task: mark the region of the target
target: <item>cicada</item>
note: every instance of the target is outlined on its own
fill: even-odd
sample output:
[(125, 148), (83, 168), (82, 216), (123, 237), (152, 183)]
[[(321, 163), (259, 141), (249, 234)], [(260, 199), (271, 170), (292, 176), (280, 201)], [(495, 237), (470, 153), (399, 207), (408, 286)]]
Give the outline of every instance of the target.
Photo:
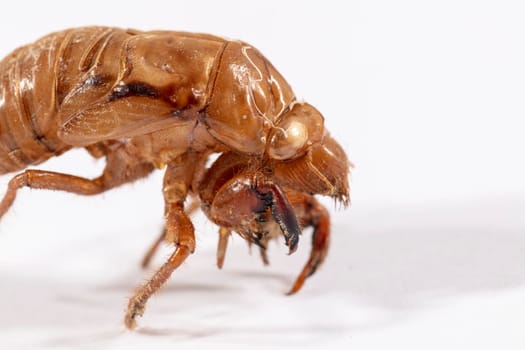
[[(147, 264), (159, 243), (164, 241), (174, 246), (171, 256), (130, 299), (125, 318), (126, 327), (133, 328), (136, 324), (135, 317), (143, 314), (147, 301), (195, 249), (194, 228), (188, 214), (187, 198), (192, 197), (209, 219), (219, 227), (217, 265), (222, 267), (229, 235), (233, 232), (260, 248), (263, 261), (267, 262), (266, 249), (269, 240), (283, 236), (291, 254), (297, 249), (301, 231), (306, 227), (313, 227), (312, 250), (308, 260), (289, 293), (296, 293), (325, 259), (329, 245), (330, 221), (328, 211), (315, 199), (314, 195), (329, 196), (346, 205), (349, 199), (348, 175), (351, 164), (342, 148), (326, 131), (322, 114), (310, 104), (298, 101), (290, 86), (272, 64), (254, 47), (241, 41), (228, 40), (212, 35), (170, 31), (141, 31), (102, 27), (85, 27), (53, 33), (15, 51), (0, 61), (0, 173), (20, 172), (9, 181), (7, 191), (0, 205), (0, 217), (10, 208), (19, 189), (24, 187), (65, 191), (83, 195), (94, 195), (147, 176), (156, 169), (165, 169), (162, 191), (165, 204), (165, 228), (146, 256), (143, 265)], [(106, 164), (101, 175), (93, 179), (49, 171), (25, 169), (73, 148), (85, 148), (94, 158), (105, 158)], [(220, 154), (211, 165), (207, 164), (212, 154)]]

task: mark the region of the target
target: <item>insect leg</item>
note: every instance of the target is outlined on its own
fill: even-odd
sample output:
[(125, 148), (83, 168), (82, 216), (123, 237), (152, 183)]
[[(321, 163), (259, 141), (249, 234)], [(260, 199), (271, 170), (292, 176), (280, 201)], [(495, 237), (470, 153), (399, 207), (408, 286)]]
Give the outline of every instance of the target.
[(165, 234), (165, 241), (175, 244), (175, 250), (166, 262), (157, 270), (149, 281), (138, 289), (134, 295), (130, 298), (127, 311), (125, 315), (125, 324), (128, 329), (133, 329), (136, 325), (135, 317), (143, 315), (147, 301), (167, 280), (175, 269), (181, 265), (184, 260), (195, 250), (195, 243), (194, 228), (192, 223), (184, 209), (184, 201), (188, 192), (192, 178), (195, 162), (195, 156), (186, 154), (182, 156), (173, 164), (169, 164), (164, 177), (163, 190), (165, 205), (165, 215), (166, 219)]
[[(228, 243), (228, 239), (229, 239), (231, 235), (231, 231), (227, 229), (221, 227), (219, 230), (219, 238), (217, 250), (217, 265), (219, 269), (222, 269), (224, 262), (226, 252)], [(264, 265), (269, 265), (269, 262), (267, 254), (266, 245), (266, 241), (261, 242), (265, 246), (259, 248), (260, 255)]]
[(141, 262), (141, 267), (144, 268), (150, 267), (149, 266), (153, 257), (159, 248), (161, 244), (165, 239), (166, 232), (166, 228), (164, 226), (161, 232), (161, 233), (153, 243), (147, 251), (143, 258)]
[(15, 200), (18, 189), (25, 187), (37, 189), (44, 189), (64, 191), (84, 195), (95, 195), (117, 186), (143, 177), (149, 174), (153, 169), (152, 164), (137, 162), (127, 158), (123, 158), (115, 154), (109, 154), (107, 157), (107, 163), (102, 175), (94, 179), (87, 179), (82, 177), (61, 173), (39, 170), (27, 170), (15, 176), (9, 181), (7, 190), (0, 204), (0, 218), (5, 214)]
[(142, 316), (145, 310), (145, 306), (148, 300), (166, 281), (177, 267), (179, 267), (192, 252), (187, 246), (179, 245), (165, 263), (160, 267), (149, 281), (139, 289), (137, 293), (130, 299), (125, 317), (125, 324), (128, 329), (134, 329), (136, 326), (135, 316)]
[(267, 250), (265, 246), (265, 248), (259, 247), (259, 250), (261, 258), (262, 261), (265, 266), (269, 265), (269, 261), (267, 253)]
[[(158, 237), (153, 243), (146, 253), (141, 262), (141, 268), (147, 268), (150, 264), (152, 259), (156, 253), (160, 246), (163, 241), (165, 241), (166, 232), (166, 228), (164, 226), (161, 233)], [(197, 197), (193, 197), (191, 201), (186, 209), (186, 215), (190, 216), (199, 208), (200, 202)]]
[(291, 295), (299, 291), (307, 278), (314, 274), (316, 270), (323, 262), (326, 257), (329, 248), (330, 230), (330, 222), (328, 210), (318, 202), (312, 196), (305, 196), (302, 203), (304, 215), (299, 219), (306, 224), (304, 226), (313, 226), (314, 229), (312, 239), (312, 248), (309, 259), (301, 272), (297, 278), (292, 288), (287, 294)]
[(217, 250), (217, 268), (222, 269), (224, 262), (226, 252), (228, 243), (228, 239), (230, 238), (231, 232), (230, 230), (221, 227), (219, 230), (219, 238)]

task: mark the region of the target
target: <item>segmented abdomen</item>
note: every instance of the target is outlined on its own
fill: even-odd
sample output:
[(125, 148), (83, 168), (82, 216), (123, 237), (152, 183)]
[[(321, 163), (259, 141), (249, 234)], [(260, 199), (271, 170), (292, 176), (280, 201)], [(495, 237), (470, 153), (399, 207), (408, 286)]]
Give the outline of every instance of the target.
[[(70, 148), (57, 138), (57, 131), (63, 121), (57, 120), (57, 112), (66, 96), (79, 82), (93, 65), (100, 61), (100, 55), (111, 54), (113, 50), (120, 50), (122, 42), (133, 33), (128, 31), (112, 28), (88, 27), (54, 33), (40, 39), (34, 43), (17, 49), (0, 62), (0, 174), (20, 170), (29, 165), (39, 163)], [(118, 67), (109, 66), (104, 68), (118, 72)]]
[[(184, 121), (175, 118), (184, 111), (191, 111), (195, 114), (205, 107), (214, 85), (212, 77), (217, 74), (219, 59), (227, 44), (225, 40), (211, 35), (160, 31), (145, 32), (105, 27), (87, 27), (68, 30), (51, 34), (29, 45), (19, 48), (0, 62), (0, 174), (20, 170), (29, 165), (42, 162), (75, 146), (87, 146), (94, 143), (146, 134)], [(130, 118), (121, 118), (122, 113)]]

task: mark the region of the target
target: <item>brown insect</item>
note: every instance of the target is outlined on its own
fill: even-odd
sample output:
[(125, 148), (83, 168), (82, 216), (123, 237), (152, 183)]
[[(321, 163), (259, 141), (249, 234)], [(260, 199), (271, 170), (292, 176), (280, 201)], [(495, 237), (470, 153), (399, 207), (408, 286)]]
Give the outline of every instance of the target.
[[(0, 218), (13, 203), (18, 189), (25, 187), (66, 191), (83, 195), (94, 195), (146, 176), (156, 168), (166, 168), (163, 186), (165, 205), (165, 229), (143, 259), (146, 266), (162, 240), (175, 245), (172, 255), (130, 299), (125, 318), (127, 328), (135, 327), (135, 317), (143, 314), (146, 302), (195, 249), (194, 229), (185, 204), (186, 197), (193, 196), (209, 219), (220, 226), (217, 263), (222, 268), (228, 238), (232, 231), (259, 247), (263, 261), (267, 264), (266, 247), (270, 239), (283, 235), (291, 253), (296, 250), (301, 228), (313, 226), (312, 250), (309, 259), (289, 293), (296, 293), (326, 258), (329, 240), (329, 214), (312, 195), (317, 194), (330, 196), (346, 205), (349, 197), (348, 176), (350, 164), (343, 150), (324, 128), (324, 117), (311, 105), (297, 101), (288, 83), (261, 53), (247, 43), (226, 40), (212, 35), (164, 31), (145, 32), (101, 27), (87, 27), (53, 33), (16, 50), (0, 62), (0, 173), (19, 171), (76, 147), (83, 147), (95, 158), (105, 157), (106, 165), (102, 174), (94, 179), (41, 170), (25, 170), (12, 178), (0, 206)], [(221, 154), (210, 167), (206, 168), (207, 159), (214, 153)]]

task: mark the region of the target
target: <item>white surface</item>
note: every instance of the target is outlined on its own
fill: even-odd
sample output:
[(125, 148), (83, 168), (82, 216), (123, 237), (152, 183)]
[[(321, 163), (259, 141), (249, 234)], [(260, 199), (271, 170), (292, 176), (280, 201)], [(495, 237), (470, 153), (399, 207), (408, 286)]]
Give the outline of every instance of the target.
[[(12, 210), (0, 224), (0, 345), (1, 349), (70, 348), (90, 349), (175, 348), (278, 348), (293, 347), (363, 349), (399, 348), (410, 349), (523, 349), (525, 345), (525, 177), (524, 156), (525, 36), (524, 7), (520, 1), (442, 1), (434, 3), (404, 0), (292, 4), (264, 1), (249, 9), (246, 2), (184, 3), (150, 1), (138, 4), (91, 1), (81, 6), (21, 2), (3, 6), (1, 55), (48, 32), (72, 26), (95, 24), (208, 32), (246, 40), (260, 49), (279, 69), (301, 97), (317, 106), (327, 118), (326, 124), (357, 166), (353, 175), (352, 208), (333, 214), (333, 247), (326, 265), (309, 281), (299, 295), (283, 297), (307, 257), (309, 236), (305, 234), (298, 253), (287, 257), (281, 244), (271, 246), (271, 266), (263, 269), (256, 253), (250, 256), (239, 237), (232, 240), (223, 272), (214, 267), (216, 227), (201, 219), (197, 221), (198, 250), (172, 278), (168, 286), (151, 301), (136, 333), (125, 332), (120, 322), (132, 289), (152, 272), (141, 272), (137, 263), (159, 229), (162, 216), (159, 175), (91, 199), (65, 194), (23, 190)], [(95, 176), (103, 166), (78, 151), (46, 163), (44, 168)], [(159, 264), (169, 250), (164, 250), (154, 263)]]

